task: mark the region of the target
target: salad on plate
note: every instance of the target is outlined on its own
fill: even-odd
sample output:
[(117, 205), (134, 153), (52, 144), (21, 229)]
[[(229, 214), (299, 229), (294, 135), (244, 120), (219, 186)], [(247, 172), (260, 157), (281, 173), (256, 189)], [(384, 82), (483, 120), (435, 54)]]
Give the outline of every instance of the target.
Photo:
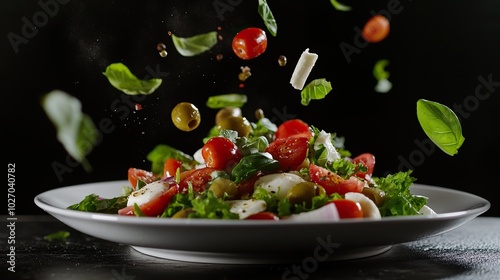
[(375, 156), (369, 152), (353, 155), (345, 147), (343, 138), (309, 124), (300, 119), (291, 119), (277, 125), (257, 111), (257, 122), (249, 122), (237, 107), (227, 107), (220, 110), (216, 118), (216, 124), (205, 138), (197, 151), (192, 156), (179, 150), (164, 144), (157, 145), (146, 157), (151, 163), (151, 170), (130, 167), (128, 171), (129, 186), (124, 186), (123, 196), (108, 198), (101, 197), (97, 194), (89, 194), (81, 201), (66, 208), (72, 210), (115, 214), (129, 216), (167, 218), (258, 220), (337, 221), (344, 219), (379, 219), (390, 216), (435, 215), (434, 211), (426, 205), (427, 197), (411, 194), (410, 188), (416, 179), (412, 175), (412, 170), (402, 171), (382, 177), (374, 176)]

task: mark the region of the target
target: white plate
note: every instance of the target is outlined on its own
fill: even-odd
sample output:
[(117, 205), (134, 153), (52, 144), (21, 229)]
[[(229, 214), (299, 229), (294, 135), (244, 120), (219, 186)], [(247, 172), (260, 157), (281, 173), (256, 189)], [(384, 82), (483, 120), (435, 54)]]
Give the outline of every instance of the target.
[(455, 229), (488, 210), (491, 205), (488, 201), (475, 195), (460, 191), (433, 186), (416, 184), (411, 187), (412, 193), (428, 197), (428, 205), (439, 214), (435, 216), (386, 217), (379, 220), (357, 219), (334, 222), (312, 222), (249, 220), (161, 219), (159, 218), (124, 216), (84, 212), (65, 209), (70, 205), (79, 202), (87, 195), (94, 193), (103, 197), (113, 197), (121, 195), (123, 186), (128, 185), (128, 181), (110, 181), (65, 187), (47, 191), (35, 197), (35, 204), (72, 228), (89, 235), (106, 240), (129, 245), (139, 252), (156, 257), (192, 262), (241, 264), (242, 263), (274, 263), (293, 262), (313, 258), (318, 261), (345, 260), (373, 256), (387, 251), (393, 245), (430, 237)]

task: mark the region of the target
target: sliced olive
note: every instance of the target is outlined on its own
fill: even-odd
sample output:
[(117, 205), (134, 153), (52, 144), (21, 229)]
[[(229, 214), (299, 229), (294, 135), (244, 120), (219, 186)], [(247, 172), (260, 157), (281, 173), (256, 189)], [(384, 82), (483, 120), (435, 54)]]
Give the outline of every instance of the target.
[(385, 192), (378, 188), (372, 187), (365, 187), (364, 189), (363, 187), (362, 193), (370, 199), (375, 203), (377, 207), (379, 207), (384, 203), (385, 199)]
[(223, 129), (228, 130), (233, 130), (237, 132), (239, 137), (247, 137), (249, 134), (251, 130), (251, 126), (249, 121), (244, 117), (237, 117), (231, 116), (222, 120), (217, 126), (219, 130)]
[(233, 198), (237, 193), (238, 189), (236, 184), (232, 181), (228, 179), (224, 178), (216, 178), (218, 179), (214, 180), (212, 184), (210, 185), (209, 190), (212, 190), (215, 196), (219, 198), (223, 198), (224, 194), (228, 194), (228, 198)]
[(240, 108), (236, 107), (228, 107), (220, 109), (216, 115), (215, 124), (218, 125), (225, 119), (229, 117), (242, 117), (242, 112)]
[(191, 131), (195, 129), (199, 126), (201, 119), (200, 113), (197, 107), (191, 103), (185, 102), (181, 102), (174, 107), (171, 114), (172, 121), (177, 128), (183, 131)]
[(325, 189), (320, 186), (312, 182), (302, 182), (293, 186), (288, 190), (287, 195), (288, 199), (292, 205), (306, 203), (306, 206), (310, 207), (312, 202), (313, 197), (321, 194), (325, 194)]
[(187, 218), (191, 213), (195, 213), (196, 211), (191, 208), (184, 208), (175, 213), (171, 218)]

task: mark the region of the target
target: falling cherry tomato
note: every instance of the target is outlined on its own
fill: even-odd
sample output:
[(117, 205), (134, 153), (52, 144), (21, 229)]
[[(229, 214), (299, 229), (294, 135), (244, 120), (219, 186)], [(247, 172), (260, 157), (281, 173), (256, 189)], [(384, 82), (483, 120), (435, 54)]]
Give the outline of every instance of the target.
[(232, 44), (232, 48), (235, 54), (240, 58), (244, 60), (252, 59), (257, 57), (264, 53), (267, 47), (267, 37), (265, 31), (259, 28), (253, 27), (249, 27), (238, 32), (233, 39)]
[(373, 43), (380, 42), (388, 36), (390, 29), (390, 25), (389, 20), (385, 17), (381, 15), (375, 15), (367, 21), (362, 31), (362, 37), (368, 42)]

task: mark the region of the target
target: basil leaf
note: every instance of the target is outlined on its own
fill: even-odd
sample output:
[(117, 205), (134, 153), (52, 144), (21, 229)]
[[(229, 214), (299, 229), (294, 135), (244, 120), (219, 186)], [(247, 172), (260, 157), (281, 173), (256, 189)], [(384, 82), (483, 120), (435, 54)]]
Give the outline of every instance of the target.
[(233, 169), (231, 173), (235, 183), (238, 183), (250, 177), (260, 171), (273, 171), (277, 170), (280, 166), (279, 162), (260, 153), (256, 153), (243, 157), (237, 165)]
[(226, 107), (237, 107), (239, 108), (243, 106), (247, 101), (247, 96), (243, 94), (223, 94), (225, 95), (221, 95), (211, 96), (209, 97), (206, 103), (206, 106), (212, 109), (218, 109)]
[(46, 240), (50, 241), (59, 240), (65, 240), (70, 236), (70, 232), (66, 231), (58, 231), (44, 236), (43, 239)]
[(111, 213), (116, 214), (120, 208), (124, 208), (127, 204), (128, 196), (123, 196), (107, 199), (102, 198), (95, 194), (91, 194), (86, 196), (83, 200), (78, 203), (68, 206), (67, 209), (88, 212)]
[(458, 153), (458, 150), (462, 145), (465, 139), (462, 134), (462, 128), (459, 120), (455, 113), (448, 107), (439, 103), (423, 99), (417, 100), (417, 114), (418, 120), (422, 128), (431, 141), (447, 154), (452, 156)]
[(328, 93), (332, 90), (331, 83), (327, 81), (325, 80), (327, 79), (318, 79), (311, 81), (301, 92), (301, 104), (305, 106), (307, 106), (310, 102), (312, 99), (319, 100), (325, 98)]
[(201, 54), (211, 49), (217, 42), (217, 32), (214, 31), (202, 34), (201, 34), (186, 38), (178, 37), (173, 34), (171, 35), (173, 43), (178, 52), (183, 56), (189, 57)]
[(350, 11), (352, 9), (351, 7), (338, 2), (339, 1), (334, 0), (330, 0), (331, 3), (336, 10), (343, 11)]
[(163, 170), (163, 166), (167, 158), (173, 158), (180, 161), (184, 164), (191, 165), (196, 162), (192, 156), (165, 144), (158, 144), (153, 150), (147, 154), (146, 158), (152, 163), (151, 171), (155, 174), (162, 174)]
[(269, 6), (268, 5), (266, 0), (259, 0), (258, 8), (258, 12), (264, 21), (265, 24), (268, 30), (271, 34), (274, 38), (277, 34), (277, 23)]
[(108, 79), (112, 86), (128, 95), (135, 95), (142, 94), (147, 95), (152, 93), (162, 84), (162, 79), (158, 78), (154, 78), (147, 80), (140, 80), (131, 72), (127, 66), (122, 63), (113, 63), (108, 65), (105, 72), (103, 73)]
[(57, 132), (57, 138), (71, 157), (78, 161), (86, 171), (90, 172), (92, 168), (86, 157), (91, 151), (97, 142), (99, 133), (91, 118), (81, 111), (82, 106), (79, 100), (64, 92), (59, 90), (53, 90), (45, 95), (42, 99), (41, 103), (45, 112), (55, 127)]
[(377, 81), (378, 80), (388, 79), (390, 75), (390, 73), (384, 69), (389, 65), (389, 61), (385, 59), (381, 59), (383, 60), (378, 60), (375, 64), (373, 70), (373, 74)]

